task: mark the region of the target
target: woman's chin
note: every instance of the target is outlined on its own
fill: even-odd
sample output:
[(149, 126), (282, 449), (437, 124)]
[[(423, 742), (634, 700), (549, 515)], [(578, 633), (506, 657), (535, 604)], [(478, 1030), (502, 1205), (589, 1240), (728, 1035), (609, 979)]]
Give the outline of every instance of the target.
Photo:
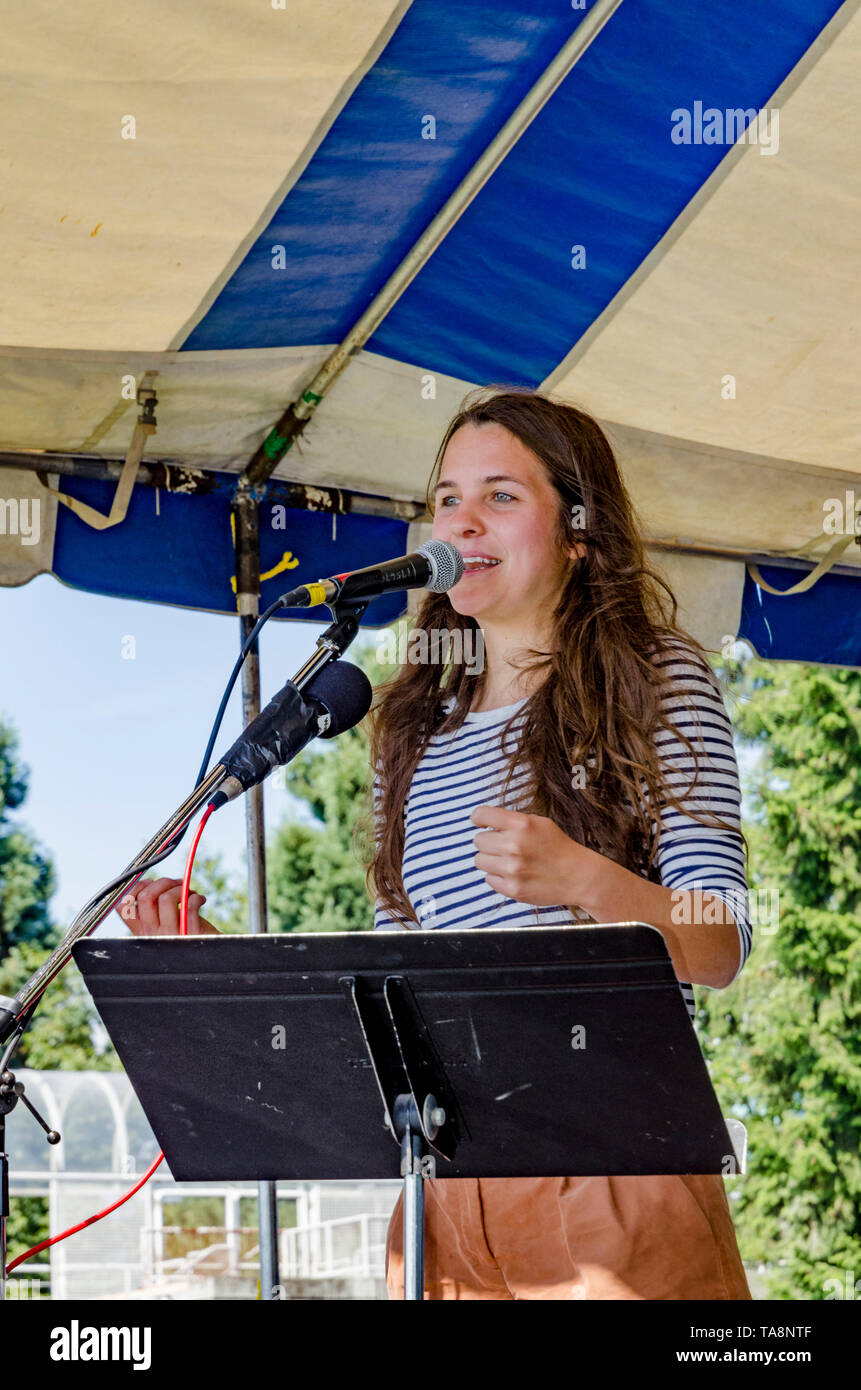
[(478, 618), (490, 613), (491, 607), (487, 599), (482, 600), (479, 596), (469, 597), (465, 595), (455, 595), (449, 590), (448, 597), (452, 607), (460, 616)]

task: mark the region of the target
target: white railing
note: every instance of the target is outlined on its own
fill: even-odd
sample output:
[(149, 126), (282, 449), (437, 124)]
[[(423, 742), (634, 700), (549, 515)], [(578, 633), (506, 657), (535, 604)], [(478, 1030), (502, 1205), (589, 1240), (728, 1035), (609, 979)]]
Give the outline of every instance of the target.
[[(280, 1230), (280, 1274), (282, 1279), (319, 1279), (335, 1277), (357, 1277), (372, 1278), (384, 1276), (386, 1234), (390, 1216), (374, 1212), (354, 1215)], [(238, 1237), (252, 1233), (252, 1228), (156, 1226), (141, 1229), (142, 1264), (150, 1283), (170, 1287), (207, 1272), (236, 1277), (254, 1277), (259, 1270), (259, 1248), (256, 1244), (240, 1257)], [(173, 1234), (218, 1237), (205, 1245), (178, 1257), (165, 1258), (165, 1238)]]
[(379, 1277), (384, 1276), (386, 1235), (390, 1216), (374, 1213), (364, 1213), (282, 1230), (280, 1239), (281, 1273), (283, 1278), (323, 1278), (340, 1276)]
[[(208, 1273), (237, 1276), (248, 1267), (248, 1259), (240, 1260), (240, 1239), (242, 1235), (256, 1234), (257, 1228), (231, 1228), (211, 1226), (187, 1227), (159, 1225), (142, 1227), (140, 1232), (141, 1250), (141, 1262), (146, 1283), (177, 1283), (197, 1274)], [(175, 1257), (165, 1256), (165, 1238), (171, 1235), (222, 1237)], [(215, 1266), (209, 1270), (203, 1269), (208, 1263)]]

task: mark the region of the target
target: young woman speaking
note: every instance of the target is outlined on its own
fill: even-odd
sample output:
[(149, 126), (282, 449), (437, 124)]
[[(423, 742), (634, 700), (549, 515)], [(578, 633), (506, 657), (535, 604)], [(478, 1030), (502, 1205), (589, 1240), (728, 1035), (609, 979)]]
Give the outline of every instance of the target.
[[(375, 886), (377, 929), (505, 927), (639, 920), (661, 930), (692, 1018), (694, 983), (722, 989), (736, 977), (750, 948), (737, 770), (729, 723), (716, 682), (697, 644), (675, 628), (676, 602), (649, 569), (613, 452), (598, 424), (582, 411), (531, 392), (502, 390), (469, 398), (445, 432), (432, 478), (433, 535), (462, 551), (468, 571), (447, 595), (427, 595), (415, 624), (429, 633), (479, 627), (485, 662), (448, 666), (406, 663), (382, 690), (370, 718), (377, 838), (369, 874)], [(720, 1175), (509, 1179), (439, 1179), (426, 1182), (425, 1297), (431, 1299), (750, 1299)], [(402, 1213), (399, 1201), (388, 1232), (387, 1281), (391, 1297), (403, 1295)]]
[[(467, 559), (466, 573), (448, 594), (427, 596), (416, 615), (419, 630), (480, 638), (484, 661), (405, 664), (379, 692), (370, 722), (377, 843), (369, 874), (376, 896), (375, 927), (382, 930), (542, 926), (640, 920), (661, 930), (692, 1018), (693, 983), (723, 989), (738, 975), (750, 948), (738, 777), (729, 723), (717, 684), (698, 644), (677, 629), (673, 596), (645, 564), (643, 547), (611, 447), (596, 421), (576, 408), (528, 391), (489, 388), (469, 398), (445, 432), (431, 480), (434, 537), (454, 544)], [(527, 1179), (437, 1179), (426, 1182), (425, 1299), (729, 1300), (750, 1298), (720, 1175), (562, 1177)], [(120, 913), (138, 934), (177, 932), (178, 882), (161, 878), (128, 894)], [(399, 1200), (388, 1231), (387, 1282), (391, 1297), (403, 1295), (402, 1214)], [(189, 932), (214, 931), (191, 898)]]

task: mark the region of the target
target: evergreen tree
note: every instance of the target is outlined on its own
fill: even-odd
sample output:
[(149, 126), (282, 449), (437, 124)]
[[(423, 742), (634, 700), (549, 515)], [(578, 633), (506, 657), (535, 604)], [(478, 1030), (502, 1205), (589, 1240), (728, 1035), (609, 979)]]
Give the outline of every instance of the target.
[[(269, 930), (273, 931), (326, 932), (373, 929), (373, 910), (364, 881), (369, 829), (367, 814), (370, 778), (368, 741), (361, 725), (340, 735), (332, 744), (316, 743), (288, 765), (283, 774), (283, 784), (290, 793), (304, 803), (313, 818), (310, 824), (287, 819), (277, 830), (268, 849)], [(374, 686), (391, 676), (393, 668), (377, 656), (378, 641), (369, 635), (362, 646), (351, 648), (348, 658), (365, 671)]]
[[(52, 863), (28, 831), (10, 821), (9, 813), (20, 809), (27, 796), (29, 770), (20, 762), (17, 736), (8, 724), (0, 721), (0, 994), (14, 996), (59, 941), (62, 932), (50, 920), (49, 903), (56, 882)], [(43, 1069), (117, 1068), (119, 1062), (106, 1038), (93, 1041), (97, 1020), (90, 998), (74, 965), (68, 965), (48, 988), (12, 1060), (12, 1065)]]
[[(103, 1029), (82, 979), (74, 963), (69, 962), (47, 988), (16, 1050), (10, 1065), (41, 1070), (120, 1070), (119, 1061)], [(30, 945), (15, 946), (0, 964), (0, 994), (13, 997), (48, 956), (48, 948)]]
[[(745, 825), (751, 851), (750, 872), (754, 917), (754, 949), (739, 979), (728, 992), (701, 991), (698, 1021), (701, 1041), (724, 1112), (737, 1115), (749, 1126), (750, 1173), (731, 1181), (734, 1215), (743, 1257), (767, 1266), (767, 1296), (786, 1299), (839, 1298), (861, 1278), (861, 1048), (861, 685), (858, 671), (748, 661), (723, 665), (731, 709), (739, 736), (758, 750), (749, 786), (753, 819)], [(771, 913), (774, 892), (780, 893), (776, 931)]]
[(10, 820), (10, 813), (19, 809), (27, 796), (29, 769), (20, 762), (17, 737), (9, 724), (0, 719), (0, 960), (14, 946), (23, 943), (45, 944), (54, 939), (48, 913), (48, 903), (55, 887), (54, 868), (28, 831)]

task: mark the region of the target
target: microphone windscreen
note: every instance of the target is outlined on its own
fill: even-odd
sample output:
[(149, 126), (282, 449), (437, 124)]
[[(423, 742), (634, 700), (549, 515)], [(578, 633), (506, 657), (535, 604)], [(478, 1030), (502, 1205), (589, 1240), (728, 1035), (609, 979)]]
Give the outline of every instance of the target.
[(373, 689), (367, 676), (358, 666), (343, 660), (335, 660), (324, 667), (302, 690), (302, 698), (309, 704), (318, 703), (330, 718), (330, 726), (318, 735), (323, 738), (332, 738), (359, 723), (369, 711), (373, 697)]
[(444, 593), (457, 584), (462, 577), (464, 569), (464, 562), (461, 553), (453, 546), (448, 543), (432, 539), (421, 546), (418, 553), (423, 554), (431, 565), (432, 577), (425, 587), (435, 593)]

